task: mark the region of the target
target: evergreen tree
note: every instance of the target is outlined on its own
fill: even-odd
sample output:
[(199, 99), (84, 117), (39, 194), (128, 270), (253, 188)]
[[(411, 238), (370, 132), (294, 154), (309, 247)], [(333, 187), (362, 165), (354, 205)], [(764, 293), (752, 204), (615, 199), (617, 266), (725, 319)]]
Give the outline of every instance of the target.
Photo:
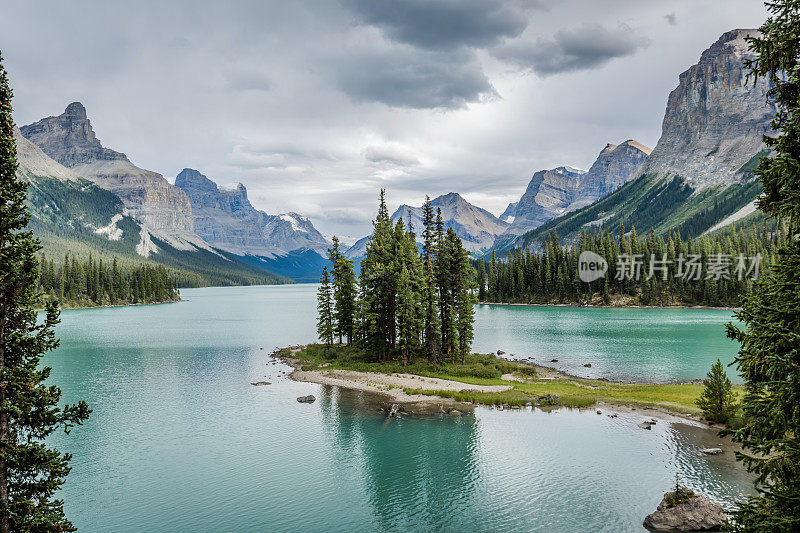
[(434, 215), (430, 199), (427, 195), (423, 208), (423, 241), (422, 254), (424, 275), (422, 287), (423, 293), (422, 298), (424, 329), (423, 336), (429, 358), (435, 369), (440, 339), (439, 333), (440, 325), (438, 314), (438, 292), (436, 288), (436, 275), (435, 271), (436, 255), (436, 232), (434, 224)]
[(344, 255), (340, 254), (335, 267), (338, 273), (339, 279), (338, 289), (335, 294), (335, 304), (336, 308), (335, 321), (338, 335), (345, 338), (347, 343), (353, 343), (356, 325), (355, 321), (356, 317), (357, 307), (356, 299), (357, 295), (357, 284), (354, 269), (354, 265), (353, 261), (344, 257)]
[(0, 263), (2, 267), (0, 277), (0, 533), (15, 531), (33, 531), (50, 532), (75, 530), (64, 514), (62, 501), (53, 498), (69, 472), (70, 455), (46, 446), (45, 438), (61, 427), (67, 432), (73, 425), (82, 423), (91, 413), (85, 402), (58, 408), (61, 392), (55, 385), (44, 385), (52, 369), (40, 364), (43, 355), (58, 345), (53, 329), (60, 319), (56, 303), (48, 304), (43, 321), (37, 325), (37, 252), (41, 245), (26, 228), (31, 217), (25, 205), (27, 182), (17, 179), (16, 149), (13, 134), (11, 94), (5, 70), (0, 56)]
[(335, 331), (341, 344), (343, 337), (349, 343), (353, 342), (356, 326), (357, 304), (357, 288), (353, 261), (348, 259), (340, 252), (338, 237), (334, 236), (332, 246), (327, 252), (332, 265), (332, 284), (335, 307), (334, 317)]
[(326, 344), (326, 350), (333, 344), (334, 336), (333, 301), (329, 274), (326, 264), (323, 268), (321, 279), (321, 284), (318, 290), (318, 305), (317, 303), (318, 314), (317, 329), (320, 340)]
[(453, 231), (454, 240), (452, 253), (456, 261), (454, 268), (454, 284), (453, 288), (455, 304), (455, 327), (458, 344), (457, 348), (463, 364), (470, 349), (474, 336), (473, 326), (474, 318), (474, 306), (476, 299), (474, 292), (475, 282), (473, 277), (474, 271), (469, 262), (468, 253), (464, 248), (460, 240)]
[(745, 60), (754, 77), (766, 77), (772, 86), (768, 95), (779, 111), (771, 125), (779, 134), (775, 137), (765, 136), (765, 142), (775, 155), (762, 158), (755, 172), (762, 182), (764, 193), (758, 202), (759, 208), (787, 224), (787, 231), (770, 274), (758, 281), (752, 295), (746, 299), (737, 317), (744, 323), (744, 329), (728, 323), (728, 335), (742, 344), (735, 363), (745, 381), (746, 393), (742, 402), (746, 424), (733, 433), (733, 441), (741, 443), (746, 453), (738, 455), (749, 471), (756, 474), (755, 485), (760, 495), (750, 498), (733, 514), (734, 526), (738, 531), (800, 531), (800, 378), (800, 242), (796, 236), (800, 231), (800, 0), (776, 0), (766, 4), (771, 15), (760, 28), (761, 36), (748, 39), (756, 59)]
[[(339, 259), (341, 256), (339, 249), (339, 241), (338, 237), (334, 235), (332, 239), (332, 246), (328, 250), (328, 258), (332, 266), (331, 271), (330, 279), (334, 305), (337, 300), (337, 296), (340, 291), (341, 283), (341, 272), (339, 268)], [(341, 345), (343, 334), (338, 324), (337, 318), (335, 310), (333, 314), (334, 330), (338, 337), (338, 341)]]
[(410, 350), (414, 348), (416, 344), (415, 340), (416, 326), (415, 322), (416, 314), (415, 309), (417, 301), (414, 293), (411, 278), (407, 268), (403, 266), (398, 279), (397, 308), (397, 322), (399, 333), (398, 337), (399, 341), (398, 346), (402, 353), (404, 367), (407, 364)]
[(703, 380), (704, 389), (700, 396), (695, 403), (702, 409), (704, 418), (709, 421), (721, 423), (727, 423), (734, 414), (736, 410), (736, 397), (733, 391), (731, 382), (724, 370), (721, 362), (718, 358), (717, 362), (712, 365), (711, 369), (707, 374), (707, 378)]
[(396, 333), (395, 328), (395, 253), (396, 249), (395, 234), (385, 202), (385, 191), (381, 190), (378, 214), (373, 224), (374, 228), (373, 233), (367, 244), (365, 256), (361, 264), (361, 311), (363, 334), (364, 339), (377, 355), (380, 361), (387, 361), (389, 349), (393, 347)]
[(486, 270), (485, 261), (482, 259), (480, 259), (478, 265), (477, 279), (478, 289), (478, 301), (485, 301), (486, 297)]

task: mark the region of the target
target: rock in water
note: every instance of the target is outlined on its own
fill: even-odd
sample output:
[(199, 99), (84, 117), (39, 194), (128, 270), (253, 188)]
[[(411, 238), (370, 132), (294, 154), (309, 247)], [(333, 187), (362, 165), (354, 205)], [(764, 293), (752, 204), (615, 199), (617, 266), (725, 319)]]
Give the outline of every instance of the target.
[(683, 488), (683, 498), (679, 497), (680, 503), (675, 503), (675, 492), (667, 492), (656, 511), (645, 518), (642, 526), (652, 531), (718, 531), (727, 518), (721, 505), (710, 501), (701, 495), (695, 494)]
[(700, 450), (702, 454), (709, 455), (718, 455), (722, 453), (722, 449), (718, 448), (705, 448)]
[(398, 413), (400, 408), (398, 404), (392, 404), (387, 414), (387, 417), (390, 418), (396, 417)]
[(301, 403), (312, 403), (316, 400), (315, 396), (311, 395), (306, 395), (308, 396), (302, 396), (297, 398), (297, 401)]

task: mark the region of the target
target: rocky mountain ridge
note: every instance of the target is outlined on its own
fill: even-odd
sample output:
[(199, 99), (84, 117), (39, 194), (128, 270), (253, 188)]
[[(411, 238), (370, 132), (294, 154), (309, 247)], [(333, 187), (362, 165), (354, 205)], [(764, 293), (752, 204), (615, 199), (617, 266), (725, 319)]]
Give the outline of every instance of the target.
[(664, 177), (681, 176), (696, 190), (719, 184), (729, 185), (742, 180), (741, 168), (756, 154), (765, 149), (761, 136), (771, 132), (770, 122), (776, 113), (775, 106), (767, 102), (767, 93), (771, 87), (770, 81), (762, 78), (749, 80), (742, 60), (753, 57), (745, 37), (759, 35), (756, 29), (736, 29), (727, 32), (702, 53), (698, 62), (679, 75), (679, 84), (669, 95), (662, 126), (662, 135), (640, 173), (657, 173)]
[(254, 208), (248, 199), (246, 187), (240, 183), (234, 188), (222, 188), (197, 170), (186, 168), (175, 179), (175, 185), (186, 193), (191, 202), (194, 226), (196, 233), (214, 247), (239, 255), (249, 255), (270, 258), (296, 250), (312, 249), (322, 251), (329, 245), (327, 239), (319, 233), (308, 218), (293, 212), (276, 215), (270, 215)]
[(554, 231), (566, 242), (574, 241), (582, 228), (604, 226), (616, 231), (621, 223), (644, 232), (652, 226), (658, 235), (671, 230), (680, 231), (683, 236), (697, 236), (719, 226), (726, 220), (738, 220), (735, 214), (744, 213), (761, 191), (760, 184), (752, 175), (759, 158), (767, 153), (762, 136), (771, 132), (770, 123), (775, 115), (775, 107), (766, 100), (769, 82), (762, 79), (748, 82), (744, 59), (751, 56), (745, 37), (758, 34), (757, 30), (737, 29), (725, 33), (701, 54), (698, 62), (678, 76), (678, 86), (670, 93), (665, 110), (661, 136), (656, 146), (632, 176), (632, 180), (600, 200), (568, 213), (526, 233), (500, 243), (497, 250), (503, 253), (512, 247), (538, 246), (546, 235)]
[(637, 168), (646, 161), (653, 150), (632, 139), (616, 145), (609, 143), (600, 153), (595, 161), (584, 176), (573, 201), (567, 210), (572, 211), (591, 204), (608, 195), (629, 181), (635, 175)]
[(161, 174), (139, 168), (131, 162), (125, 154), (102, 146), (95, 134), (85, 108), (80, 102), (72, 102), (60, 116), (51, 116), (20, 128), (22, 135), (37, 146), (52, 159), (71, 170), (74, 174), (87, 179), (117, 195), (123, 202), (128, 213), (143, 225), (146, 231), (180, 249), (209, 248), (193, 231), (191, 208), (188, 197), (179, 189), (170, 184)]
[[(443, 223), (446, 228), (452, 228), (461, 239), (465, 249), (477, 255), (481, 255), (491, 247), (496, 237), (508, 227), (508, 223), (504, 222), (486, 210), (469, 203), (458, 193), (453, 192), (436, 197), (430, 201), (434, 211), (441, 209)], [(417, 239), (420, 243), (423, 224), (423, 214), (422, 207), (412, 206), (403, 203), (391, 216), (393, 222), (401, 219), (407, 224), (410, 217)], [(358, 241), (346, 251), (346, 256), (353, 259), (363, 257), (368, 237), (364, 237)]]
[(637, 169), (647, 158), (651, 152), (649, 148), (633, 140), (628, 140), (616, 145), (608, 143), (588, 171), (566, 166), (535, 172), (525, 192), (513, 207), (514, 214), (509, 227), (494, 243), (495, 248), (505, 249), (512, 244), (519, 236), (539, 227), (553, 219), (593, 203), (609, 194), (631, 179)]

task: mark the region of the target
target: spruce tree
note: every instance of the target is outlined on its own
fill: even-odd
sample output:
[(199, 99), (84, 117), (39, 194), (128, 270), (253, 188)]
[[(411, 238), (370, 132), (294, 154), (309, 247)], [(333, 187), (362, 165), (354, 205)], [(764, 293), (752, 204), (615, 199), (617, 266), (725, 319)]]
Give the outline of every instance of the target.
[(334, 328), (341, 344), (343, 337), (349, 343), (353, 342), (356, 324), (357, 306), (356, 302), (357, 296), (357, 288), (353, 261), (346, 258), (340, 251), (338, 237), (334, 236), (332, 240), (333, 244), (328, 251), (328, 257), (332, 264), (332, 273), (331, 280), (335, 311), (334, 316)]
[(408, 270), (404, 264), (398, 277), (397, 310), (398, 346), (401, 351), (403, 359), (403, 366), (407, 365), (410, 350), (415, 346), (415, 312), (416, 300), (413, 289), (411, 278)]
[[(338, 237), (334, 235), (332, 239), (332, 246), (328, 250), (328, 258), (331, 264), (331, 268), (330, 279), (334, 305), (337, 300), (341, 285), (341, 275), (339, 259), (341, 255), (339, 248), (339, 241)], [(338, 340), (341, 345), (343, 334), (337, 320), (337, 314), (334, 310), (333, 316), (334, 326), (334, 331), (338, 336)]]
[(385, 202), (385, 191), (381, 190), (378, 214), (373, 224), (373, 233), (367, 244), (365, 256), (361, 264), (361, 315), (365, 343), (378, 355), (379, 362), (387, 360), (395, 333), (395, 297), (396, 293), (395, 278), (396, 256), (395, 233)]
[(424, 275), (423, 286), (423, 300), (424, 328), (423, 335), (429, 359), (436, 370), (437, 354), (439, 348), (440, 336), (439, 330), (440, 324), (438, 313), (438, 292), (436, 286), (436, 273), (435, 269), (436, 259), (436, 233), (433, 210), (429, 197), (427, 195), (423, 208), (423, 242), (422, 255)]
[(721, 423), (727, 423), (736, 411), (736, 397), (733, 391), (731, 380), (727, 377), (720, 359), (712, 365), (711, 369), (707, 374), (707, 378), (703, 380), (704, 389), (700, 396), (695, 403), (702, 409), (704, 418), (709, 421)]
[(332, 292), (328, 270), (327, 265), (323, 267), (320, 283), (321, 284), (318, 290), (318, 300), (317, 307), (318, 313), (317, 330), (320, 340), (326, 344), (326, 352), (333, 343), (334, 338), (333, 305)]
[(746, 62), (753, 76), (766, 78), (772, 85), (768, 96), (778, 109), (771, 126), (779, 135), (763, 138), (774, 155), (762, 158), (755, 172), (762, 182), (764, 192), (758, 203), (759, 208), (787, 224), (786, 239), (781, 245), (770, 273), (757, 281), (753, 294), (746, 299), (737, 315), (745, 327), (727, 324), (728, 335), (742, 344), (735, 363), (745, 381), (746, 393), (742, 402), (746, 425), (733, 433), (733, 440), (741, 444), (746, 453), (737, 454), (750, 472), (756, 474), (755, 485), (760, 494), (742, 503), (733, 515), (734, 528), (739, 531), (787, 532), (800, 530), (800, 378), (800, 242), (797, 237), (800, 232), (800, 0), (777, 0), (766, 4), (771, 15), (760, 29), (760, 36), (749, 38), (750, 46), (756, 57)]
[(339, 279), (338, 287), (335, 293), (335, 321), (338, 335), (345, 338), (347, 343), (352, 343), (354, 339), (355, 323), (357, 308), (356, 300), (357, 292), (357, 284), (354, 269), (354, 265), (353, 261), (344, 257), (341, 253), (337, 260), (336, 269), (338, 273)]
[(485, 301), (486, 297), (486, 272), (485, 261), (481, 258), (478, 264), (477, 278), (478, 290), (478, 301)]
[(0, 56), (0, 427), (0, 533), (15, 531), (75, 531), (63, 512), (63, 502), (53, 497), (68, 475), (70, 455), (46, 446), (45, 438), (61, 427), (67, 432), (72, 426), (83, 422), (90, 412), (85, 402), (58, 408), (61, 392), (55, 385), (45, 385), (52, 369), (40, 364), (43, 355), (59, 345), (53, 330), (59, 319), (57, 303), (48, 303), (42, 323), (36, 324), (38, 296), (35, 289), (38, 270), (36, 252), (42, 247), (26, 227), (31, 217), (25, 205), (27, 183), (16, 176), (17, 165), (12, 116), (11, 95), (6, 73)]
[(454, 272), (454, 283), (455, 331), (457, 338), (458, 353), (461, 357), (462, 364), (464, 364), (474, 338), (473, 324), (474, 320), (474, 306), (476, 299), (474, 292), (475, 284), (474, 277), (474, 270), (470, 264), (467, 251), (453, 231), (454, 240), (452, 253), (455, 259)]

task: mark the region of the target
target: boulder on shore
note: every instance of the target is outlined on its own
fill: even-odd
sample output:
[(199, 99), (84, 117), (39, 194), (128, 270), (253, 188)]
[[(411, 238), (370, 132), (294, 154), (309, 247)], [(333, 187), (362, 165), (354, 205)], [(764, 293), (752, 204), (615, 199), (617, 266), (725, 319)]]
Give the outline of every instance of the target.
[(316, 400), (315, 396), (311, 395), (306, 395), (308, 396), (302, 396), (297, 398), (297, 401), (301, 403), (312, 403)]
[(655, 512), (647, 516), (642, 525), (650, 531), (719, 531), (726, 519), (726, 515), (721, 505), (710, 501), (702, 495), (696, 494), (682, 486), (678, 491), (667, 492)]

